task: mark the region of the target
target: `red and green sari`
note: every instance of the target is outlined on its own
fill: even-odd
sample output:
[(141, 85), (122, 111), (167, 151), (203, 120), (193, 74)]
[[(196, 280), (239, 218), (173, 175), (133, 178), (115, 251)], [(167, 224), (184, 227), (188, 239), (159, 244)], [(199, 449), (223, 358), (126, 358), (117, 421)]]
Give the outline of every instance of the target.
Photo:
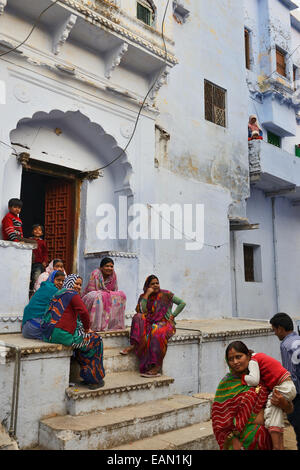
[(249, 387), (242, 384), (241, 378), (237, 377), (230, 372), (221, 381), (217, 389), (212, 408), (212, 423), (214, 433), (221, 450), (232, 450), (233, 433), (240, 441), (244, 450), (271, 450), (272, 446), (270, 434), (265, 427), (254, 423), (255, 418), (261, 409), (265, 406), (268, 396), (268, 391), (264, 386), (260, 385), (257, 387)]

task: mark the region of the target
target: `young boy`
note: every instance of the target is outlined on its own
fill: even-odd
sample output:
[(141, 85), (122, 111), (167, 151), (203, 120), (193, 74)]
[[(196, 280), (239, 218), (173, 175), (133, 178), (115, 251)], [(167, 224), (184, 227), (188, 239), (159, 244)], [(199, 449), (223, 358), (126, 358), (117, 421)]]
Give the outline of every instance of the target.
[(2, 234), (3, 240), (18, 242), (23, 239), (22, 222), (19, 216), (23, 205), (22, 200), (15, 198), (9, 200), (8, 205), (9, 212), (5, 216), (2, 220)]
[(43, 226), (39, 224), (35, 224), (32, 228), (32, 235), (31, 239), (35, 240), (37, 243), (37, 248), (33, 250), (32, 263), (31, 277), (31, 281), (30, 290), (32, 291), (35, 283), (38, 278), (42, 272), (44, 272), (48, 262), (48, 251), (46, 242), (42, 239), (43, 233)]

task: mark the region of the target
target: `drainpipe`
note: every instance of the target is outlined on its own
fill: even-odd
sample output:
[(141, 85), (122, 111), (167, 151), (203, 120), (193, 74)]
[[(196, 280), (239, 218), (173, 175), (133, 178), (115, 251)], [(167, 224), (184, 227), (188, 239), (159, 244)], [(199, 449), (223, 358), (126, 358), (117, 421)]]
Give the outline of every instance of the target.
[(20, 374), (21, 352), (20, 348), (14, 345), (1, 341), (1, 344), (5, 347), (15, 350), (15, 362), (14, 373), (13, 386), (12, 401), (11, 408), (10, 425), (8, 433), (12, 438), (16, 440), (16, 434), (17, 422), (18, 410), (19, 394)]
[(272, 211), (272, 225), (273, 243), (274, 265), (274, 276), (275, 284), (276, 300), (276, 304), (277, 312), (281, 311), (279, 310), (280, 302), (279, 292), (278, 273), (278, 264), (277, 243), (276, 231), (275, 216), (275, 197), (271, 197)]

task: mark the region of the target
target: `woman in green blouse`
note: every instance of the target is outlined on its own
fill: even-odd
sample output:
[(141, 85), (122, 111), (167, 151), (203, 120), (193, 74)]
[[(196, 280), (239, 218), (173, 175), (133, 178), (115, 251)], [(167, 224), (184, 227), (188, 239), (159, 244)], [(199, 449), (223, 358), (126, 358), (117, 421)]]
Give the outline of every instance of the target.
[[(121, 351), (121, 354), (127, 354), (134, 349), (140, 361), (140, 371), (142, 376), (147, 377), (156, 377), (161, 375), (160, 372), (163, 360), (166, 353), (168, 340), (176, 333), (174, 318), (182, 311), (186, 304), (170, 291), (160, 289), (159, 279), (156, 276), (152, 275), (147, 278), (143, 288), (144, 292), (139, 298), (135, 314), (132, 320), (130, 339), (131, 346)], [(176, 309), (172, 312), (173, 302), (177, 305)]]

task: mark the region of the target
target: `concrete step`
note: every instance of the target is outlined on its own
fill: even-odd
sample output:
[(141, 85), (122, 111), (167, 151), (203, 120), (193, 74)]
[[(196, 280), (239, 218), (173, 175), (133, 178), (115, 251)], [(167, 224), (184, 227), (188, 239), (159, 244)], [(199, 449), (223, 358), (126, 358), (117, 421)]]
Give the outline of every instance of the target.
[[(146, 403), (112, 409), (106, 411), (77, 416), (66, 415), (47, 418), (40, 421), (39, 432), (39, 445), (48, 449), (55, 450), (100, 450), (122, 445), (162, 433), (168, 432), (210, 419), (210, 404), (208, 400), (182, 395), (174, 395), (167, 398), (150, 401)], [(203, 426), (198, 423), (198, 427)]]
[[(133, 353), (124, 356), (119, 353), (122, 348), (108, 348), (104, 347), (103, 361), (106, 374), (127, 371), (134, 371), (138, 372), (139, 368), (138, 360), (135, 354)], [(80, 367), (77, 361), (73, 357), (71, 361), (70, 372), (70, 382), (80, 382)]]
[(128, 450), (132, 451), (151, 450), (219, 450), (219, 448), (212, 429), (212, 425), (211, 421), (208, 421), (195, 424), (179, 429), (157, 435), (118, 446), (110, 448), (109, 450), (116, 450), (121, 451)]
[(69, 414), (76, 415), (95, 412), (113, 408), (127, 406), (167, 397), (170, 393), (168, 386), (174, 382), (173, 378), (165, 376), (150, 378), (141, 377), (140, 373), (129, 371), (114, 373), (105, 375), (105, 386), (98, 390), (92, 391), (86, 386), (79, 384), (66, 389), (66, 394), (68, 398), (67, 405), (67, 410)]
[(129, 346), (129, 338), (130, 328), (129, 328), (122, 330), (108, 331), (96, 332), (102, 337), (104, 348), (123, 348)]

